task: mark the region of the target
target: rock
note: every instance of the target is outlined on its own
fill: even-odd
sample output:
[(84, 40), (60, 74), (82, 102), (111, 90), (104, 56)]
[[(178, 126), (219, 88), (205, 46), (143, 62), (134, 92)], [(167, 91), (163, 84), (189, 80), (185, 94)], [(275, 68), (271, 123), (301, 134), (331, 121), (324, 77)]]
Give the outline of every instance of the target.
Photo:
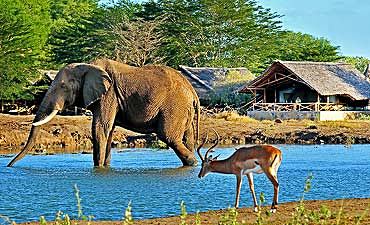
[(305, 129), (317, 129), (319, 128), (315, 125), (310, 125)]
[(307, 141), (313, 141), (313, 144), (319, 135), (319, 133), (317, 132), (310, 132), (300, 131), (296, 133), (296, 136), (298, 136), (300, 140)]
[(90, 151), (82, 151), (81, 154), (92, 154), (94, 152)]
[(274, 122), (277, 123), (282, 123), (282, 120), (280, 118), (276, 118)]
[(62, 129), (61, 128), (57, 128), (53, 130), (52, 133), (54, 136), (58, 136), (62, 133)]
[(111, 147), (114, 148), (118, 147), (120, 144), (120, 142), (116, 141), (112, 141), (111, 143)]

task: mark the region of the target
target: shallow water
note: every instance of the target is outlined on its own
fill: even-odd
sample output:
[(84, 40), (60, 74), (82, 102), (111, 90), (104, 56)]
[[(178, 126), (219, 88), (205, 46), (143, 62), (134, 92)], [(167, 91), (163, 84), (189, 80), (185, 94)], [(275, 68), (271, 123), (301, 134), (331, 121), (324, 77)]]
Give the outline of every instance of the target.
[[(226, 208), (234, 204), (235, 186), (235, 176), (231, 175), (210, 174), (202, 179), (198, 179), (199, 166), (195, 168), (179, 168), (180, 163), (176, 155), (170, 150), (131, 149), (121, 152), (115, 151), (112, 156), (112, 165), (110, 170), (97, 170), (92, 168), (92, 155), (76, 154), (66, 154), (43, 156), (27, 156), (12, 168), (5, 167), (11, 158), (0, 157), (0, 215), (6, 216), (17, 222), (36, 220), (42, 215), (49, 219), (54, 219), (58, 210), (76, 217), (77, 210), (73, 187), (76, 183), (80, 191), (83, 211), (85, 215), (93, 215), (96, 220), (120, 220), (129, 202), (131, 201), (134, 219), (160, 217), (179, 214), (181, 201), (185, 201), (188, 212), (204, 211), (212, 209)], [(280, 202), (297, 201), (302, 195), (305, 179), (309, 173), (313, 172), (312, 188), (310, 192), (305, 195), (305, 199), (370, 198), (370, 145), (353, 145), (350, 149), (340, 145), (282, 145), (278, 147), (283, 151), (283, 161), (278, 174), (280, 183)], [(255, 175), (255, 181), (256, 193), (265, 192), (267, 204), (271, 203), (273, 192), (272, 185), (264, 175)], [(251, 206), (252, 202), (247, 179), (245, 179), (242, 187), (240, 207)], [(229, 155), (235, 150), (231, 148), (220, 148), (215, 150), (221, 154), (220, 159)]]

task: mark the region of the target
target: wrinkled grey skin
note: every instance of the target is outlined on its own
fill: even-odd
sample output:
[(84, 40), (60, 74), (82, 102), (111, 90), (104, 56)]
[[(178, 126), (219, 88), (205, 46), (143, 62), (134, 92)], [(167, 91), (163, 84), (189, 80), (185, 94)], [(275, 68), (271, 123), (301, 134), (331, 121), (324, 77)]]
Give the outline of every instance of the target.
[(102, 59), (88, 64), (69, 64), (60, 70), (48, 90), (35, 117), (26, 146), (7, 166), (11, 166), (25, 155), (33, 146), (38, 135), (40, 126), (49, 121), (54, 116), (53, 112), (61, 111), (67, 107), (73, 105), (85, 107), (91, 110), (93, 114), (92, 131), (94, 167), (109, 167), (111, 158), (111, 145), (113, 129), (117, 125), (141, 133), (156, 133), (158, 137), (172, 148), (185, 166), (193, 166), (198, 163), (194, 155), (194, 148), (199, 136), (199, 122), (200, 106), (198, 96), (189, 82), (176, 70), (162, 66), (146, 66), (141, 68), (133, 67), (115, 61)]

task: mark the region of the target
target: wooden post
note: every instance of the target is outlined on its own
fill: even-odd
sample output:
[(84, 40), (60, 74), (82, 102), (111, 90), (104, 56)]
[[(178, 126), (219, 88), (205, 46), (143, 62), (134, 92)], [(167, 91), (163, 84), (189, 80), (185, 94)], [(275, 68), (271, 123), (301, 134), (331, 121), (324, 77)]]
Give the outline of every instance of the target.
[(266, 88), (262, 89), (264, 90), (264, 103), (266, 103)]
[(277, 92), (275, 87), (274, 91), (275, 89), (274, 94), (274, 103), (277, 103)]
[(315, 109), (316, 108), (315, 110), (318, 111), (320, 110), (320, 96), (318, 92), (317, 97), (317, 101)]

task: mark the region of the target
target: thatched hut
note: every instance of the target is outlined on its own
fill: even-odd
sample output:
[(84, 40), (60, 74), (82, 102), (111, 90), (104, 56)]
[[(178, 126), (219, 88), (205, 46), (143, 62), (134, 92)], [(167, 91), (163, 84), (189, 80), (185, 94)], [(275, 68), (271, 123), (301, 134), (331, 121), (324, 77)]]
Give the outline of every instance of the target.
[(227, 68), (197, 67), (190, 67), (181, 65), (179, 68), (181, 73), (187, 78), (195, 89), (201, 101), (206, 104), (214, 94), (215, 96), (226, 89), (230, 92), (234, 91), (237, 92), (246, 82), (251, 80), (255, 78), (251, 72), (246, 68)]
[(262, 75), (248, 83), (241, 91), (245, 93), (253, 93), (255, 97), (251, 103), (248, 111), (332, 111), (368, 110), (369, 106), (370, 92), (370, 83), (362, 73), (349, 64), (343, 63), (313, 62), (275, 61), (272, 65), (263, 72)]

